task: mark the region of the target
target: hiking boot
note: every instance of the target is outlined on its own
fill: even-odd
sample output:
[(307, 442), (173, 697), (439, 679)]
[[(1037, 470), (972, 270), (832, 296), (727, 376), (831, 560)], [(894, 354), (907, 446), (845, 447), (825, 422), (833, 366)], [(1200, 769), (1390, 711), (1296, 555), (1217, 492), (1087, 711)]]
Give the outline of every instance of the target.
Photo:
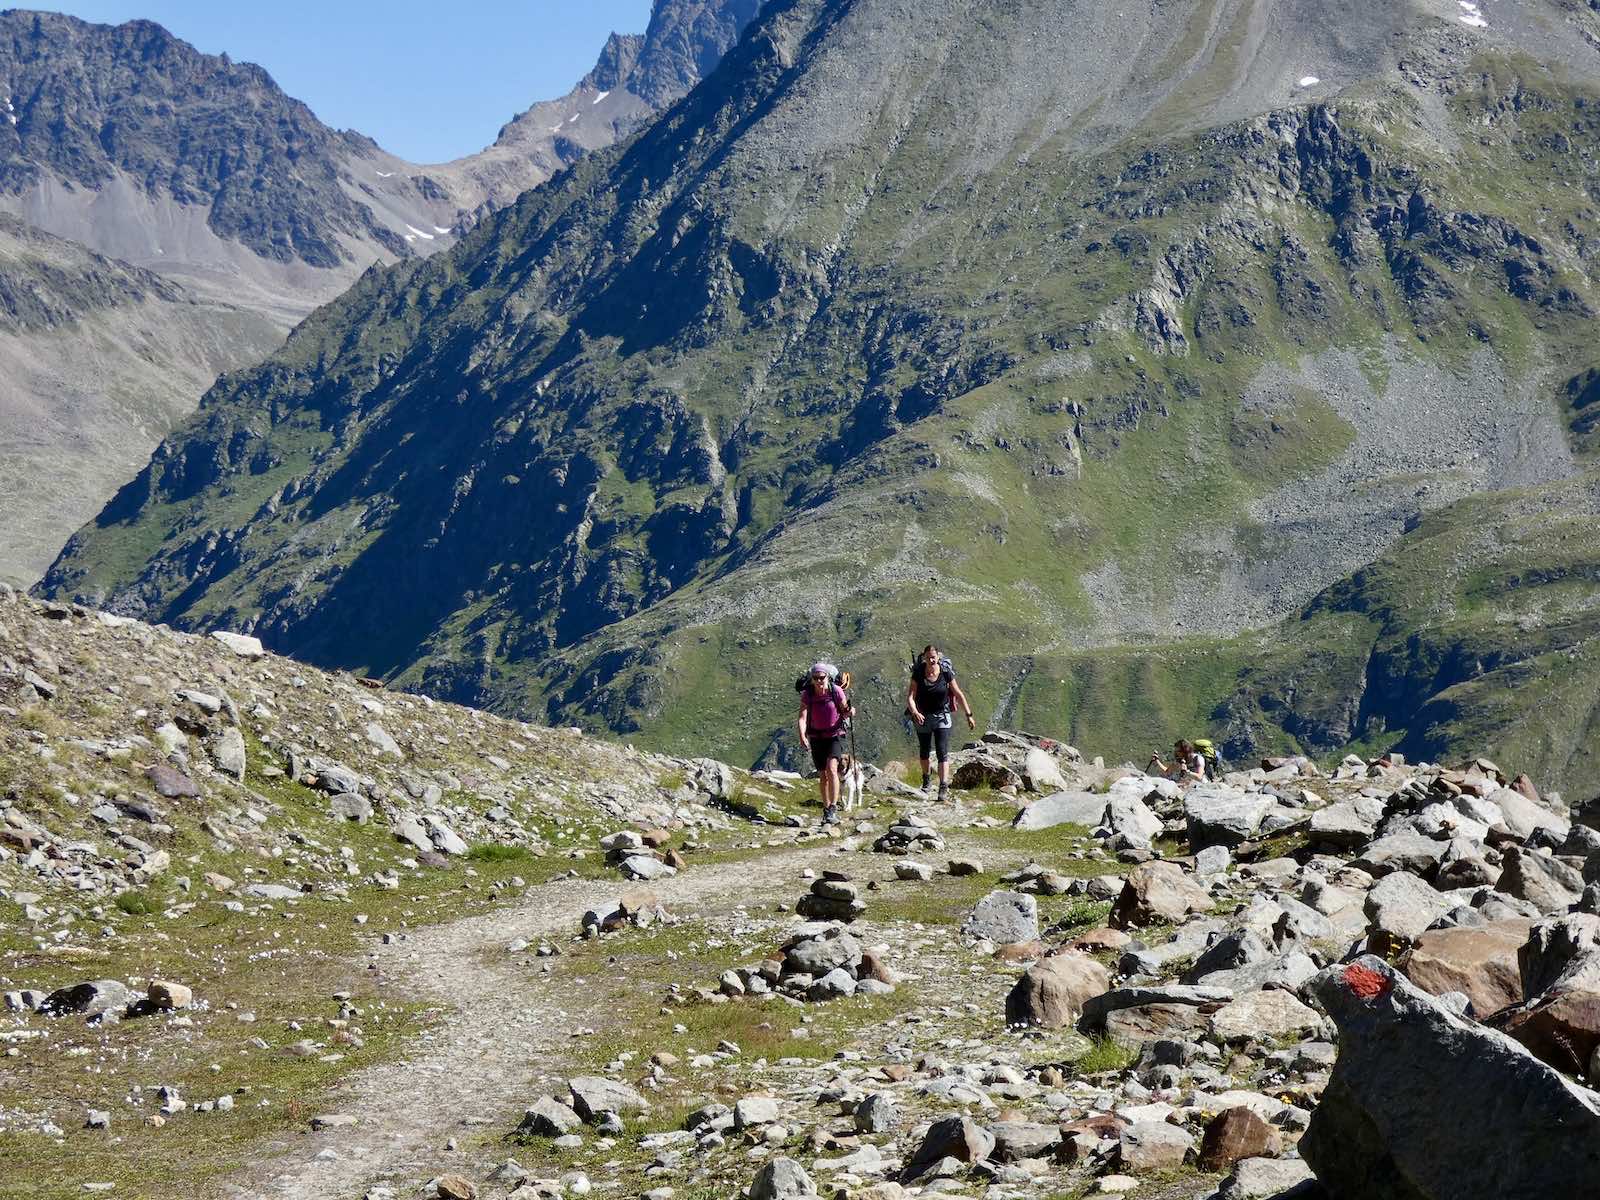
[(920, 790), (924, 792), (928, 792), (930, 785), (930, 775), (924, 775), (921, 783)]
[(837, 824), (839, 820), (837, 808), (825, 808), (821, 820), (822, 826), (827, 826)]
[(941, 783), (938, 789), (937, 798), (940, 803), (948, 802), (950, 797), (949, 786), (945, 783)]

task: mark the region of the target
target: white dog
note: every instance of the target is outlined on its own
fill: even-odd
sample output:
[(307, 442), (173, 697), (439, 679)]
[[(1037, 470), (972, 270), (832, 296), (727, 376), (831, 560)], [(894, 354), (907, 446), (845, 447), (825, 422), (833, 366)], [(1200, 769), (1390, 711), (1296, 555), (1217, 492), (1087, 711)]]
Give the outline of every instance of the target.
[(862, 801), (865, 777), (862, 765), (852, 756), (847, 756), (841, 764), (841, 804), (846, 813), (860, 806)]
[[(840, 762), (841, 802), (844, 811), (849, 812), (860, 806), (863, 800), (865, 776), (863, 767), (856, 759), (854, 755), (848, 755)], [(837, 685), (848, 695), (852, 681), (850, 673), (846, 671), (840, 674)]]

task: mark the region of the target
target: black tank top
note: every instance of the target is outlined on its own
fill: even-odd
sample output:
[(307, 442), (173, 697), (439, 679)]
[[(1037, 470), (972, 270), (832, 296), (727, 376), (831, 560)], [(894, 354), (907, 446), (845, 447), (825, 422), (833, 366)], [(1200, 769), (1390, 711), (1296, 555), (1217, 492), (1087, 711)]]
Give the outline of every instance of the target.
[(929, 682), (926, 677), (924, 668), (919, 666), (915, 672), (916, 700), (917, 710), (925, 714), (936, 714), (949, 711), (951, 707), (950, 693), (953, 676), (942, 670), (936, 680)]

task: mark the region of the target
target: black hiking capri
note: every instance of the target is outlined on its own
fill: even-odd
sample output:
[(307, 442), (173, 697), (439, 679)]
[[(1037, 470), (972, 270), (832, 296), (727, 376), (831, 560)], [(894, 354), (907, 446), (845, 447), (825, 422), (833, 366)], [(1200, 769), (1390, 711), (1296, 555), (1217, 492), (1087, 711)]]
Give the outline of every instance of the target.
[(938, 760), (942, 763), (948, 761), (951, 724), (934, 724), (940, 718), (933, 716), (926, 716), (922, 725), (917, 728), (917, 735), (919, 747), (919, 758), (924, 759), (930, 758), (930, 745), (935, 746)]

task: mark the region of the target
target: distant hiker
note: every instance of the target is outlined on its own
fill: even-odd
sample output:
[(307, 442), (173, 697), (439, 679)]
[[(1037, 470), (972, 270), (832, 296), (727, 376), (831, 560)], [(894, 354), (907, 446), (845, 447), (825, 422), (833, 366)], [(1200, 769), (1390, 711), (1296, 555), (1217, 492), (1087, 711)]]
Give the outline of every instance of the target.
[(1206, 776), (1205, 759), (1188, 739), (1180, 739), (1175, 743), (1173, 763), (1169, 765), (1160, 758), (1159, 753), (1152, 753), (1149, 766), (1152, 771), (1176, 782), (1185, 783), (1204, 780)]
[(818, 772), (823, 810), (822, 824), (832, 824), (838, 820), (837, 809), (840, 781), (840, 760), (847, 757), (847, 723), (853, 712), (846, 694), (835, 681), (839, 672), (830, 664), (818, 661), (811, 669), (806, 687), (802, 690), (798, 721), (800, 743), (810, 751), (813, 763)]
[(906, 711), (916, 728), (922, 774), (922, 789), (926, 790), (930, 781), (930, 748), (937, 753), (939, 777), (938, 799), (943, 802), (949, 798), (949, 742), (955, 706), (959, 705), (964, 712), (970, 729), (975, 729), (976, 723), (969, 703), (956, 680), (950, 664), (931, 643), (924, 650), (913, 667), (906, 697)]

